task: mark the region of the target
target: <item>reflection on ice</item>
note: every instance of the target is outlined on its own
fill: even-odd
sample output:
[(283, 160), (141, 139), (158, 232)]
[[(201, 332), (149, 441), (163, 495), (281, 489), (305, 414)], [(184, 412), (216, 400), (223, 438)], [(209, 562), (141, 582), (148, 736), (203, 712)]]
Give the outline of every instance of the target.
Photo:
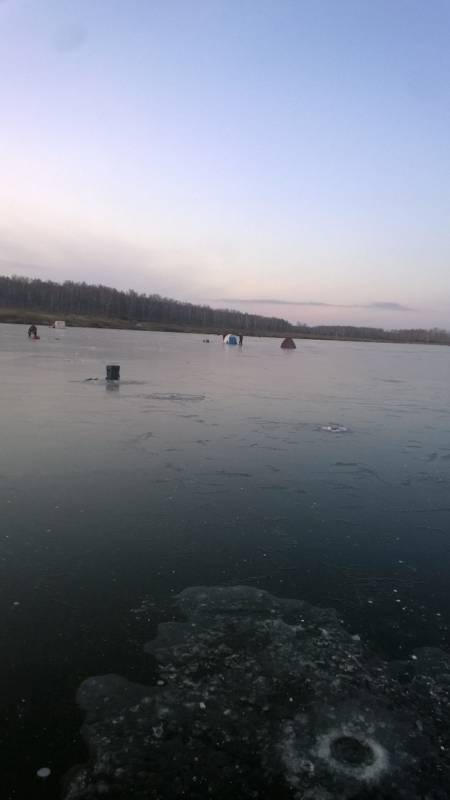
[(66, 800), (92, 800), (109, 794), (117, 798), (246, 798), (271, 797), (310, 800), (394, 798), (440, 800), (448, 796), (450, 777), (448, 716), (450, 711), (450, 659), (438, 650), (420, 650), (407, 662), (384, 662), (370, 657), (358, 637), (347, 634), (334, 611), (317, 608), (297, 600), (279, 599), (263, 591), (243, 586), (185, 589), (175, 601), (185, 621), (161, 624), (156, 638), (145, 647), (156, 660), (159, 673), (150, 686), (142, 686), (115, 675), (88, 678), (79, 689), (78, 700), (87, 717), (82, 731), (90, 750), (90, 762), (70, 776), (66, 789)]

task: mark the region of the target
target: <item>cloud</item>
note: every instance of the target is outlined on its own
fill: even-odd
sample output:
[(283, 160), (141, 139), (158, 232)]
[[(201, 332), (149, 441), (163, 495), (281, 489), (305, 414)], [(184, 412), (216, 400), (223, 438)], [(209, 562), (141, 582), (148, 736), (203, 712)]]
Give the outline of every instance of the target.
[(402, 312), (415, 310), (407, 306), (396, 302), (388, 301), (378, 301), (365, 304), (338, 304), (316, 301), (301, 301), (267, 298), (219, 298), (214, 301), (217, 302), (238, 304), (255, 304), (291, 306), (336, 308), (355, 309), (366, 309), (396, 311)]
[(270, 298), (217, 298), (216, 302), (238, 303), (259, 304), (284, 305), (307, 306), (328, 306), (329, 303), (309, 301), (308, 302), (302, 301), (295, 301)]
[(372, 302), (372, 303), (360, 306), (354, 306), (356, 307), (367, 308), (371, 308), (379, 310), (406, 311), (410, 311), (415, 310), (407, 306), (394, 302)]

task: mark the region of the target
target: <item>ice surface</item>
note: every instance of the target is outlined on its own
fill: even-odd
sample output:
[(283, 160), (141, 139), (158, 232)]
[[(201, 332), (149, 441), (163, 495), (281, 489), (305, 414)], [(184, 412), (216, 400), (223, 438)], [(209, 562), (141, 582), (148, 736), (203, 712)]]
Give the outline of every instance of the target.
[(150, 686), (138, 685), (116, 675), (88, 678), (80, 687), (77, 700), (87, 717), (82, 731), (90, 751), (90, 762), (69, 777), (65, 800), (91, 800), (102, 797), (172, 800), (176, 798), (294, 798), (312, 800), (380, 798), (444, 800), (450, 791), (449, 728), (450, 659), (439, 650), (419, 650), (406, 662), (384, 662), (369, 655), (360, 641), (346, 632), (334, 611), (317, 608), (297, 600), (279, 599), (264, 591), (244, 586), (187, 588), (175, 600), (186, 621), (160, 624), (157, 637), (145, 647), (158, 663), (158, 684)]

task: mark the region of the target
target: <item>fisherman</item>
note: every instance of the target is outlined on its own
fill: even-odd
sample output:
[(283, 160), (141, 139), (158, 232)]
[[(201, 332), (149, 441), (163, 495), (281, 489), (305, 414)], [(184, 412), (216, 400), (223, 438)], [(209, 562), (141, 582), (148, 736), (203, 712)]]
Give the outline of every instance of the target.
[(239, 345), (242, 346), (243, 342), (243, 336), (241, 332), (239, 335)]
[(29, 326), (28, 333), (28, 337), (30, 338), (33, 336), (35, 339), (37, 336), (37, 327), (33, 324)]

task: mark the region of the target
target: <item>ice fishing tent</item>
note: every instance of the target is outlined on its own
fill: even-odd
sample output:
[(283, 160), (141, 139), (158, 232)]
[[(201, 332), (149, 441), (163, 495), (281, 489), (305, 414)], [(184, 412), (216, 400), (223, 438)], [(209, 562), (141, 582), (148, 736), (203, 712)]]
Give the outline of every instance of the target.
[(238, 338), (233, 334), (227, 334), (224, 339), (224, 343), (226, 344), (233, 345), (237, 345), (238, 343)]
[(56, 320), (53, 324), (53, 326), (51, 326), (55, 329), (65, 329), (66, 325), (65, 321), (61, 320)]
[(292, 338), (288, 337), (282, 341), (282, 342), (280, 346), (284, 349), (296, 349), (296, 347), (295, 343)]

